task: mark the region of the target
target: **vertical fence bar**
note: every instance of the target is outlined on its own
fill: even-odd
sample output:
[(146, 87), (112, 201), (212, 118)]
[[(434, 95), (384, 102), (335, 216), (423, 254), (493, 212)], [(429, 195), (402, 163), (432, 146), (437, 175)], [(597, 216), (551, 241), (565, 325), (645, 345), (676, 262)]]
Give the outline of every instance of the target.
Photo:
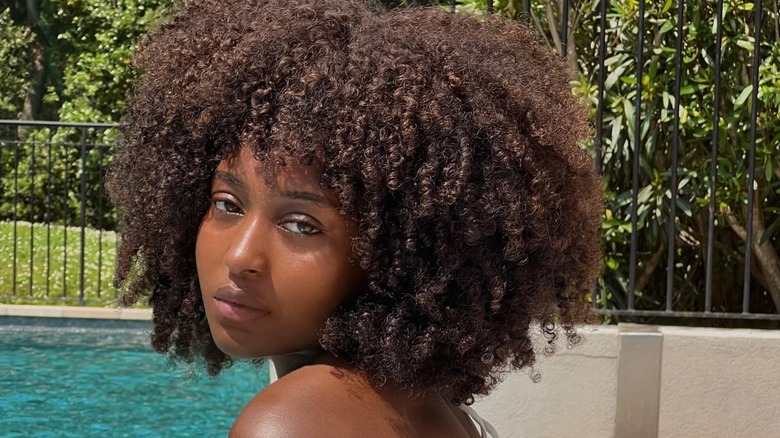
[[(602, 174), (602, 162), (603, 122), (604, 107), (603, 103), (604, 97), (604, 86), (606, 74), (605, 57), (606, 59), (606, 5), (608, 0), (600, 0), (600, 7), (599, 51), (599, 66), (597, 95), (596, 136), (594, 147), (595, 151), (595, 167), (598, 174)], [(592, 306), (594, 309), (598, 307), (598, 302), (600, 291), (597, 283), (592, 295)]]
[(18, 238), (17, 234), (18, 208), (18, 178), (19, 156), (19, 143), (18, 141), (14, 143), (14, 185), (13, 208), (13, 235), (12, 239), (13, 243), (13, 251), (12, 283), (13, 285), (12, 292), (13, 297), (17, 295), (17, 243)]
[(682, 55), (682, 40), (684, 16), (684, 0), (678, 0), (676, 49), (675, 62), (674, 117), (673, 128), (671, 173), (670, 190), (671, 194), (668, 227), (667, 231), (668, 237), (666, 293), (666, 303), (665, 310), (670, 313), (673, 309), (674, 260), (676, 237), (676, 209), (678, 185), (678, 157), (680, 118), (681, 63)]
[[(0, 195), (0, 201), (1, 201), (5, 192), (5, 188), (3, 182), (3, 178), (5, 174), (5, 167), (3, 159), (4, 154), (4, 150), (6, 146), (6, 142), (0, 140), (0, 187), (3, 191)], [(5, 294), (4, 289), (5, 290), (4, 285), (4, 281), (0, 287), (4, 288), (0, 290), (0, 294)]]
[(718, 0), (716, 23), (717, 28), (716, 33), (716, 41), (714, 89), (713, 127), (711, 157), (710, 180), (710, 192), (708, 224), (707, 256), (705, 278), (705, 312), (711, 312), (712, 304), (712, 277), (714, 246), (714, 227), (716, 188), (717, 176), (717, 163), (719, 140), (719, 122), (721, 59), (722, 51), (722, 30), (723, 0)]
[[(114, 251), (115, 269), (117, 265), (117, 261), (119, 258), (119, 254), (120, 236), (117, 228), (115, 228), (114, 237)], [(112, 286), (114, 286), (114, 298), (117, 299), (119, 294), (118, 288), (117, 288), (115, 283), (112, 282)], [(114, 281), (116, 281), (116, 277), (114, 277)]]
[(636, 69), (637, 85), (634, 127), (634, 149), (632, 173), (632, 183), (631, 236), (630, 251), (629, 284), (628, 309), (633, 310), (635, 306), (635, 298), (637, 251), (638, 241), (637, 231), (638, 227), (637, 220), (639, 173), (639, 158), (641, 151), (641, 135), (642, 125), (641, 108), (643, 73), (643, 48), (644, 42), (645, 0), (639, 0), (639, 19), (637, 49), (637, 65)]
[(34, 214), (35, 206), (35, 195), (34, 191), (35, 187), (35, 141), (31, 141), (30, 168), (30, 186), (29, 195), (30, 193), (29, 206), (30, 210), (29, 213), (30, 231), (29, 236), (30, 240), (29, 245), (29, 274), (28, 295), (33, 298), (34, 268), (33, 258), (34, 256), (34, 228), (35, 218)]
[(770, 44), (776, 44), (780, 39), (780, 15), (779, 13), (780, 1), (775, 1), (772, 5), (773, 10), (772, 11), (775, 19), (774, 22), (774, 32), (770, 34)]
[[(5, 167), (3, 159), (4, 153), (7, 143), (4, 141), (0, 143), (0, 188), (5, 189), (3, 182), (3, 178), (5, 175)], [(0, 289), (0, 293), (5, 293), (5, 286), (2, 291)], [(2, 196), (0, 196), (0, 199), (2, 199)], [(4, 286), (4, 281), (2, 285)]]
[(530, 0), (524, 0), (523, 3), (523, 10), (524, 12), (527, 16), (529, 21), (531, 21), (531, 17), (530, 15), (531, 13)]
[(45, 212), (46, 232), (46, 244), (47, 248), (46, 255), (46, 297), (50, 297), (50, 283), (51, 255), (51, 207), (52, 187), (51, 183), (52, 167), (52, 143), (55, 129), (50, 128), (47, 146), (47, 183), (46, 206)]
[(98, 250), (97, 297), (101, 299), (102, 283), (102, 247), (103, 225), (103, 219), (104, 211), (103, 207), (104, 187), (103, 155), (103, 148), (99, 146), (97, 147), (98, 153), (98, 183), (99, 187), (98, 200)]
[(64, 168), (63, 201), (63, 265), (62, 278), (63, 282), (62, 287), (62, 294), (63, 298), (67, 297), (67, 230), (69, 220), (68, 209), (68, 203), (69, 165), (67, 145), (63, 144), (63, 164)]
[(749, 153), (748, 164), (749, 168), (746, 225), (746, 242), (743, 288), (743, 298), (742, 313), (745, 314), (749, 313), (751, 269), (752, 248), (753, 238), (752, 234), (753, 230), (754, 184), (755, 186), (755, 157), (757, 126), (757, 111), (759, 103), (758, 99), (760, 57), (760, 48), (762, 16), (762, 5), (760, 0), (755, 3), (755, 26), (754, 49), (752, 67), (752, 75), (751, 82), (753, 86), (752, 93), (751, 124)]
[(82, 127), (82, 132), (80, 144), (80, 154), (81, 158), (80, 163), (80, 250), (79, 291), (79, 305), (84, 306), (85, 274), (85, 249), (86, 215), (86, 151), (87, 131), (87, 127)]
[(455, 0), (449, 0), (449, 4), (450, 12), (453, 13), (456, 11), (456, 7)]
[(568, 46), (569, 24), (569, 0), (563, 0), (562, 4), (562, 8), (561, 15), (562, 16), (561, 23), (560, 31), (561, 35), (561, 51), (560, 56), (564, 59), (568, 57)]
[(606, 74), (605, 60), (606, 58), (606, 20), (607, 4), (608, 0), (600, 0), (600, 19), (599, 42), (599, 69), (598, 80), (597, 103), (596, 141), (595, 144), (595, 163), (597, 172), (601, 175), (602, 157), (603, 123), (604, 106), (603, 104), (604, 96), (604, 86)]
[(492, 0), (487, 0), (487, 12), (488, 14), (492, 14), (494, 11), (494, 1)]
[(780, 1), (776, 1), (772, 4), (775, 21), (774, 19), (774, 33), (770, 34), (772, 36), (771, 41), (772, 44), (777, 43), (780, 39), (780, 15), (779, 13)]

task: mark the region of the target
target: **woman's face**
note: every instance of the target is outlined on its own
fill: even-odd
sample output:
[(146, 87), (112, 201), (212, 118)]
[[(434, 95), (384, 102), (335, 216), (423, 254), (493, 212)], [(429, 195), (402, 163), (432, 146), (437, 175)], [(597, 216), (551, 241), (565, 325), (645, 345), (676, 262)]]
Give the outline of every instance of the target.
[(262, 163), (254, 158), (250, 149), (245, 147), (234, 156), (219, 163), (212, 184), (212, 203), (201, 224), (196, 243), (196, 262), (201, 291), (210, 329), (217, 346), (233, 358), (255, 358), (285, 354), (318, 346), (318, 331), (340, 303), (364, 283), (364, 275), (355, 262), (351, 262), (350, 234), (355, 224), (345, 220), (336, 210), (337, 202), (332, 193), (320, 187), (320, 170), (313, 166), (282, 166), (271, 179), (265, 175)]

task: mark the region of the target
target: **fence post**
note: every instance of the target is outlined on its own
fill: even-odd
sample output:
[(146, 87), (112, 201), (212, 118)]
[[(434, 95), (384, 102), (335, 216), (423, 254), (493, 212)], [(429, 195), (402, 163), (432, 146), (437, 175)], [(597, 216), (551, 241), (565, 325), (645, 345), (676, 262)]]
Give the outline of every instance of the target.
[(645, 438), (658, 437), (662, 351), (663, 336), (656, 326), (646, 326), (630, 324), (620, 324), (618, 329), (619, 337), (618, 372), (615, 426), (615, 437)]
[(80, 151), (81, 155), (80, 166), (80, 240), (80, 276), (79, 283), (80, 287), (79, 294), (79, 305), (84, 306), (85, 271), (85, 256), (86, 200), (86, 148), (87, 128), (82, 126), (82, 134), (80, 144)]

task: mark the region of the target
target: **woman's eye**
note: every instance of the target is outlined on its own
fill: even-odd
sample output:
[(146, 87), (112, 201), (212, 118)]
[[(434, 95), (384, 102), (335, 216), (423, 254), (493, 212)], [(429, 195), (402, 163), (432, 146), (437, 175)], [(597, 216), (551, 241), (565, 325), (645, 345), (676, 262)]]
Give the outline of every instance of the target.
[(214, 200), (213, 203), (214, 207), (219, 211), (228, 214), (240, 214), (240, 208), (236, 205), (228, 201), (220, 200)]
[(308, 223), (299, 221), (288, 221), (281, 224), (280, 226), (291, 233), (298, 234), (306, 235), (317, 234), (321, 232), (320, 230)]

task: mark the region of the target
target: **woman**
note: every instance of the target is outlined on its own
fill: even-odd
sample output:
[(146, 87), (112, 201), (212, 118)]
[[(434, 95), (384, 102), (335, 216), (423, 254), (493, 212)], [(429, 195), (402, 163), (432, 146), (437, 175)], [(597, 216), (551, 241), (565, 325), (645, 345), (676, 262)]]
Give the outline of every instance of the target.
[(143, 41), (135, 61), (143, 76), (125, 121), (108, 188), (124, 219), (116, 281), (126, 305), (146, 298), (153, 309), (153, 347), (182, 361), (202, 361), (213, 375), (236, 360), (272, 358), (281, 377), (248, 403), (230, 432), (233, 437), (471, 437), (486, 433), (469, 405), (475, 396), (489, 394), (503, 371), (531, 366), (536, 360), (529, 329), (540, 324), (551, 352), (560, 333), (570, 345), (580, 341), (574, 325), (591, 319), (587, 297), (598, 273), (601, 184), (588, 155), (578, 145), (588, 134), (584, 108), (570, 92), (568, 70), (527, 27), (500, 18), (453, 15), (435, 8), (378, 14), (359, 1), (195, 0)]

